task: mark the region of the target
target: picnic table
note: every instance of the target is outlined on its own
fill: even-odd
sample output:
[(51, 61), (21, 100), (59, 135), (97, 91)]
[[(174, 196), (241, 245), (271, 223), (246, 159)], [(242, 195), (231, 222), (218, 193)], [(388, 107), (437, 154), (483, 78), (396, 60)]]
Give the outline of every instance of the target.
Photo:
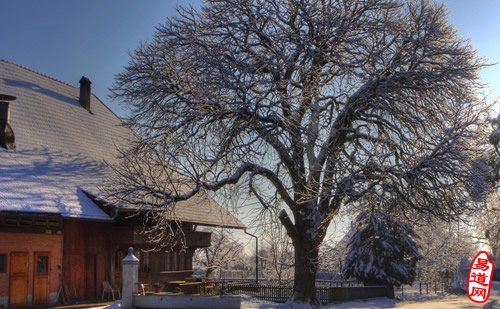
[(178, 290), (183, 293), (186, 294), (199, 294), (203, 282), (188, 282), (184, 280), (175, 280), (173, 281), (167, 281), (165, 284), (167, 292), (168, 291), (174, 291)]

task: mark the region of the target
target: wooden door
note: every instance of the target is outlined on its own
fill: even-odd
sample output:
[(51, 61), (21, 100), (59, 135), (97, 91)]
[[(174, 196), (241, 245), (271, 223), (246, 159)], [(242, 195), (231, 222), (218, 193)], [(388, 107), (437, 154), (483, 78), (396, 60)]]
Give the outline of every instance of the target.
[(9, 287), (9, 307), (23, 306), (27, 306), (28, 279), (29, 266), (28, 265), (28, 252), (12, 252), (10, 255), (10, 264)]
[(96, 255), (94, 254), (87, 254), (86, 257), (85, 279), (86, 283), (85, 292), (86, 290), (86, 299), (94, 299), (97, 297), (96, 266)]
[(71, 254), (66, 257), (68, 261), (64, 270), (64, 278), (66, 287), (68, 293), (72, 299), (83, 299), (85, 296), (85, 256), (78, 254)]
[(33, 304), (49, 304), (49, 294), (50, 260), (50, 252), (34, 252), (34, 277), (33, 284)]

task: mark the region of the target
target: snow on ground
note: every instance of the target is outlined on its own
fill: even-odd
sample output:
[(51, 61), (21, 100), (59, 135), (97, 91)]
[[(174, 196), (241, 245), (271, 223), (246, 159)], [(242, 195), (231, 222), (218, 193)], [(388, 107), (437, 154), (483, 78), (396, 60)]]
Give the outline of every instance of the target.
[(406, 293), (402, 295), (398, 294), (395, 295), (396, 300), (401, 301), (406, 301), (404, 302), (410, 301), (414, 301), (412, 302), (419, 301), (427, 301), (437, 299), (439, 299), (451, 295), (447, 293), (430, 294), (410, 293)]
[[(492, 286), (492, 291), (488, 302), (484, 304), (476, 304), (469, 300), (465, 294), (461, 295), (452, 295), (443, 293), (437, 296), (410, 294), (406, 294), (403, 300), (398, 301), (387, 298), (377, 298), (362, 300), (351, 301), (337, 304), (330, 304), (322, 308), (328, 309), (348, 309), (352, 308), (359, 309), (391, 308), (408, 309), (433, 309), (437, 308), (442, 309), (467, 309), (471, 308), (500, 309), (500, 282), (494, 282)], [(298, 303), (290, 304), (280, 304), (256, 299), (249, 296), (242, 295), (241, 309), (300, 309), (311, 308), (307, 305)], [(116, 303), (106, 308), (113, 309), (118, 309), (121, 307)]]
[(438, 308), (443, 309), (455, 309), (478, 308), (483, 308), (484, 304), (478, 304), (474, 303), (468, 299), (466, 295), (462, 295), (458, 296), (454, 295), (428, 301), (418, 302), (403, 302), (399, 304), (395, 307), (402, 309), (411, 309), (413, 308), (430, 309)]
[[(347, 309), (351, 308), (362, 309), (388, 308), (411, 309), (415, 308), (428, 309), (442, 308), (443, 309), (458, 309), (479, 308), (483, 308), (484, 305), (476, 304), (471, 301), (464, 295), (459, 296), (455, 295), (448, 295), (443, 297), (430, 299), (428, 298), (416, 298), (411, 301), (397, 301), (387, 298), (376, 298), (364, 300), (359, 300), (341, 303), (339, 304), (330, 304), (321, 308), (330, 309)], [(246, 309), (287, 309), (289, 308), (298, 309), (309, 308), (301, 304), (279, 304), (258, 300), (250, 297), (244, 296), (242, 300), (241, 308)], [(489, 308), (496, 308), (494, 305)]]
[[(496, 309), (500, 308), (500, 302), (495, 297), (485, 304), (476, 304), (472, 302), (464, 295), (448, 295), (440, 298), (416, 298), (411, 301), (397, 301), (387, 298), (377, 298), (362, 300), (351, 301), (337, 304), (330, 304), (321, 308), (330, 309), (374, 309), (378, 308), (421, 309), (464, 309), (475, 308)], [(241, 309), (302, 309), (311, 308), (307, 305), (298, 303), (290, 304), (279, 304), (271, 302), (259, 300), (248, 296), (242, 296)], [(119, 309), (120, 305), (114, 304), (104, 308), (109, 309)], [(99, 309), (104, 307), (95, 307)]]
[[(393, 308), (397, 302), (388, 298), (372, 298), (374, 299), (361, 300), (346, 302), (338, 304), (332, 304), (322, 308), (336, 308), (340, 309), (357, 308)], [(310, 306), (303, 304), (298, 303), (288, 304), (279, 304), (260, 300), (250, 297), (246, 296), (242, 296), (241, 309), (278, 309), (301, 309), (310, 308)]]
[[(466, 309), (473, 308), (500, 309), (500, 282), (493, 282), (490, 296), (487, 302), (483, 304), (477, 304), (470, 301), (466, 295), (456, 295), (441, 293), (438, 295), (419, 295), (419, 293), (409, 293), (404, 295), (403, 299), (398, 301), (387, 298), (375, 298), (371, 299), (346, 302), (338, 304), (330, 304), (322, 308), (329, 309), (346, 309), (350, 308), (363, 309), (387, 308), (410, 309), (433, 309), (437, 308), (442, 309)], [(242, 296), (242, 301), (241, 308), (246, 309), (283, 309), (292, 308), (297, 309), (308, 308), (302, 304), (278, 304), (259, 300), (246, 296)]]

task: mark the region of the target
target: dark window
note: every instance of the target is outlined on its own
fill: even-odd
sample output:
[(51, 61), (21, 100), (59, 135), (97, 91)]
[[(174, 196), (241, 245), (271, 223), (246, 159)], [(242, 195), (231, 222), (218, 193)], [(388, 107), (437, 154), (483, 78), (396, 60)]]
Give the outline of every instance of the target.
[(7, 254), (0, 254), (0, 273), (6, 273), (7, 271)]
[(48, 256), (39, 256), (37, 257), (36, 268), (36, 273), (40, 275), (47, 274), (48, 272)]

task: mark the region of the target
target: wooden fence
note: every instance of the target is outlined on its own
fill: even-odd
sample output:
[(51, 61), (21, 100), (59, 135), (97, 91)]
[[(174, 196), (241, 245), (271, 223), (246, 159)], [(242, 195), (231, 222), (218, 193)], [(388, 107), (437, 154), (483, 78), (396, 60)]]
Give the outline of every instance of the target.
[(416, 282), (412, 285), (402, 285), (398, 287), (395, 287), (395, 294), (402, 297), (406, 295), (417, 294), (421, 295), (428, 294), (435, 294), (442, 293), (446, 291), (450, 288), (450, 282), (433, 281), (431, 282)]
[[(325, 287), (349, 287), (359, 286), (363, 285), (354, 280), (316, 280), (316, 286)], [(212, 283), (218, 284), (225, 283), (231, 283), (252, 284), (256, 284), (256, 279), (227, 278), (223, 279), (208, 279)], [(258, 285), (270, 285), (289, 286), (293, 286), (293, 280), (283, 281), (263, 279), (260, 279)]]
[[(258, 284), (230, 282), (229, 283), (223, 282), (218, 287), (216, 284), (216, 290), (221, 294), (244, 294), (258, 299), (280, 303), (285, 303), (289, 299), (292, 294), (293, 285), (262, 285)], [(317, 287), (317, 293), (318, 297), (323, 304), (328, 303), (328, 287)]]
[[(217, 280), (211, 282), (215, 287), (214, 292), (221, 295), (234, 294), (244, 294), (258, 299), (280, 303), (284, 303), (292, 296), (293, 284), (281, 285), (275, 285), (241, 282), (241, 280), (226, 282), (228, 281)], [(323, 282), (323, 286), (318, 284), (316, 288), (318, 300), (324, 305), (336, 301), (376, 297), (389, 296), (389, 293), (384, 286), (378, 287), (369, 287), (357, 286), (357, 282), (342, 282)]]

